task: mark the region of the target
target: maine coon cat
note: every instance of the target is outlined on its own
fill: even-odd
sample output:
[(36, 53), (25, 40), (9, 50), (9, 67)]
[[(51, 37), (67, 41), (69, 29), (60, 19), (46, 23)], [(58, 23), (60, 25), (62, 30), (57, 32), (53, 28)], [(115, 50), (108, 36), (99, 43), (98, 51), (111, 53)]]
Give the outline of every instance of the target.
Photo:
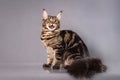
[(44, 65), (43, 63), (43, 68), (48, 68), (59, 69), (60, 67), (60, 65), (67, 70), (67, 72), (76, 77), (92, 77), (95, 73), (99, 73), (107, 71), (106, 70), (106, 66), (102, 64), (101, 60), (95, 57), (90, 57), (88, 50), (85, 44), (81, 38), (80, 39), (79, 35), (71, 30), (60, 30), (60, 22), (62, 11), (61, 11), (55, 16), (48, 15), (47, 11), (44, 8), (43, 12), (42, 27), (41, 36), (41, 40), (45, 47), (47, 51), (47, 61)]

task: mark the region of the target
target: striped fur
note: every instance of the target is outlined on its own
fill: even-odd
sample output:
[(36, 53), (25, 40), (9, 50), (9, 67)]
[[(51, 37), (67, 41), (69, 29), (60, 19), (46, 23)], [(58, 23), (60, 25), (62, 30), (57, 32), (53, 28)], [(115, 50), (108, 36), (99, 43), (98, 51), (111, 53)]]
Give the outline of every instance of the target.
[(48, 15), (48, 14), (45, 9), (43, 12), (42, 29), (41, 36), (41, 40), (44, 45), (46, 49), (48, 54), (47, 59), (47, 63), (43, 64), (44, 69), (45, 68), (48, 68), (59, 69), (61, 64), (71, 75), (72, 75), (76, 77), (89, 77), (93, 76), (93, 74), (101, 72), (106, 71), (106, 69), (105, 65), (103, 65), (100, 59), (92, 57), (89, 56), (88, 50), (85, 44), (82, 39), (78, 36), (78, 34), (70, 30), (60, 30), (60, 20), (62, 12), (58, 13), (58, 15), (56, 16), (52, 16)]

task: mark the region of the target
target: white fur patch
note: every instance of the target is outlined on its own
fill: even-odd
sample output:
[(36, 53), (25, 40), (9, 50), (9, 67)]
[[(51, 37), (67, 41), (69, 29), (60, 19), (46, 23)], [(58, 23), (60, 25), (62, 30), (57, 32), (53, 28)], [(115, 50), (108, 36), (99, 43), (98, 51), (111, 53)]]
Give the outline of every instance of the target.
[(52, 31), (56, 29), (56, 26), (53, 27), (55, 28), (50, 28), (48, 23), (46, 26), (50, 31)]

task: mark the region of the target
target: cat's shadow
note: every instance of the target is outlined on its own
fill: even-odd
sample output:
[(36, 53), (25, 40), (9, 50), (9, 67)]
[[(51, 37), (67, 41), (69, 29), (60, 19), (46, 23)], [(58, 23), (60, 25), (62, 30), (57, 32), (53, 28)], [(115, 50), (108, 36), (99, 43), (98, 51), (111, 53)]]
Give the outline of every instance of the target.
[[(59, 73), (63, 74), (61, 73), (67, 73), (67, 70), (63, 68), (57, 69), (47, 68), (43, 68), (44, 70), (49, 72), (50, 73), (56, 73), (61, 74)], [(85, 78), (74, 78), (73, 76), (73, 80), (94, 80), (91, 78), (87, 79)]]
[(45, 70), (51, 73), (68, 73), (66, 72), (68, 71), (63, 68), (58, 69), (46, 68), (42, 68)]

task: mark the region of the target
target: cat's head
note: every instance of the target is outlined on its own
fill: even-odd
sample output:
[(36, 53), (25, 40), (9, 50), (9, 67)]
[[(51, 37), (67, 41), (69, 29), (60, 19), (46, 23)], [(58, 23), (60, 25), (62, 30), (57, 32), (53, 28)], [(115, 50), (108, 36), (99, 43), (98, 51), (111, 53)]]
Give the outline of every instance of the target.
[(43, 20), (42, 24), (43, 28), (49, 30), (50, 31), (54, 31), (60, 28), (60, 22), (62, 11), (61, 11), (55, 16), (48, 15), (47, 11), (44, 9), (43, 10)]

